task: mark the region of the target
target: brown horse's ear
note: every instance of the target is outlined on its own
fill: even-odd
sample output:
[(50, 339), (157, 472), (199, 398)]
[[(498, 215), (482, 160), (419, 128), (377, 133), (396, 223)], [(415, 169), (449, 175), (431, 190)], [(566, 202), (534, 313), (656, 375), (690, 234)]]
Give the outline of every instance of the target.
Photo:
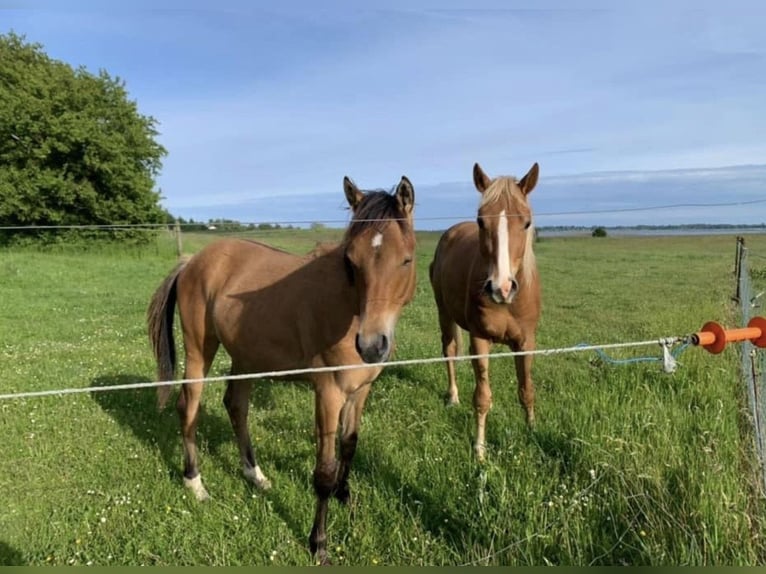
[(523, 193), (526, 195), (530, 193), (533, 190), (537, 183), (539, 174), (539, 166), (537, 162), (535, 162), (528, 172), (521, 180), (518, 184)]
[(408, 178), (403, 175), (400, 182), (397, 187), (396, 191), (396, 195), (399, 206), (402, 211), (408, 214), (411, 213), (414, 207), (414, 187)]
[(364, 196), (363, 192), (359, 190), (352, 180), (345, 175), (343, 182), (343, 185), (346, 198), (353, 212), (362, 200)]
[(492, 180), (487, 175), (482, 169), (478, 163), (475, 163), (473, 169), (473, 178), (475, 186), (478, 191), (483, 194), (490, 185)]

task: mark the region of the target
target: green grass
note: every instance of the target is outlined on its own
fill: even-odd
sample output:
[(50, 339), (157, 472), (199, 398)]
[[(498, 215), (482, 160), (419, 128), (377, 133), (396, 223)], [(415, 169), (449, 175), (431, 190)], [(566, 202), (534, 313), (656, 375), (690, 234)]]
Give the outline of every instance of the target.
[[(367, 406), (351, 480), (354, 502), (349, 509), (332, 502), (328, 527), (334, 563), (427, 565), (760, 564), (766, 560), (762, 502), (736, 345), (719, 356), (687, 348), (674, 375), (664, 374), (656, 362), (617, 366), (598, 361), (592, 352), (537, 358), (535, 365), (537, 428), (528, 432), (516, 396), (512, 362), (503, 358), (490, 364), (494, 404), (488, 420), (488, 461), (481, 466), (473, 460), (472, 376), (467, 362), (458, 365), (461, 406), (445, 409), (446, 373), (441, 364), (391, 368), (377, 380)], [(156, 412), (153, 390), (108, 392), (0, 402), (0, 564), (151, 564), (168, 565), (311, 564), (306, 542), (313, 515), (313, 396), (307, 385), (261, 382), (254, 391), (250, 425), (260, 463), (275, 486), (267, 494), (254, 490), (242, 478), (232, 432), (222, 403), (223, 385), (207, 387), (199, 431), (203, 475), (213, 500), (197, 504), (182, 487), (180, 435), (174, 409)], [(0, 252), (1, 299), (0, 393), (151, 381), (155, 370), (145, 332), (145, 311), (151, 294), (175, 262), (175, 240), (167, 236), (144, 248), (17, 249)], [(706, 320), (734, 321), (733, 236), (661, 238), (545, 239), (535, 246), (543, 281), (544, 309), (538, 337), (540, 348), (642, 340), (696, 331)], [(397, 359), (439, 356), (439, 335), (427, 272), (438, 234), (424, 233), (419, 237), (417, 297), (404, 313), (397, 328)], [(279, 247), (304, 251), (338, 233), (297, 231), (260, 234)], [(184, 251), (193, 252), (210, 239), (210, 234), (184, 235)], [(661, 354), (654, 347), (612, 353), (621, 358)], [(766, 255), (766, 237), (748, 236), (748, 247)], [(228, 360), (222, 353), (211, 374), (224, 374)]]

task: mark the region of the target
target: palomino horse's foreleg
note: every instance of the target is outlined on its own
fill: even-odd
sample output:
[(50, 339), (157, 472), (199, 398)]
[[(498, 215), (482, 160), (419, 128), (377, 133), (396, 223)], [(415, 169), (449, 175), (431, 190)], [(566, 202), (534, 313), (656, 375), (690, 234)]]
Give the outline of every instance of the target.
[[(461, 334), (455, 322), (441, 312), (439, 316), (443, 357), (451, 358), (454, 357), (459, 353), (459, 342), (458, 338)], [(446, 365), (448, 378), (447, 405), (455, 405), (459, 404), (459, 396), (456, 378), (455, 364), (453, 360), (447, 360)]]
[[(473, 399), (473, 403), (476, 419), (476, 441), (474, 446), (477, 459), (482, 462), (485, 456), (485, 432), (487, 415), (492, 405), (492, 395), (489, 382), (489, 359), (485, 357), (471, 360), (476, 384)], [(470, 343), (470, 354), (475, 355), (484, 355), (490, 352), (490, 342), (482, 338), (471, 336)]]
[(338, 483), (334, 494), (337, 500), (345, 504), (350, 500), (350, 492), (348, 481), (351, 465), (356, 450), (363, 409), (371, 388), (371, 384), (365, 384), (348, 397), (341, 411), (340, 462), (338, 473)]
[[(534, 424), (535, 418), (534, 408), (535, 392), (531, 375), (531, 371), (533, 359), (532, 355), (514, 357), (518, 383), (518, 395), (520, 403), (525, 412), (527, 425), (531, 428)], [(512, 351), (527, 351), (534, 350), (535, 346), (535, 338), (534, 334), (529, 334), (526, 338), (523, 345), (511, 345)]]
[(337, 488), (338, 472), (339, 465), (336, 456), (336, 437), (341, 409), (346, 401), (346, 397), (335, 384), (333, 376), (328, 376), (316, 382), (315, 393), (316, 453), (316, 465), (314, 471), (313, 481), (317, 499), (317, 503), (314, 523), (309, 538), (311, 552), (316, 555), (321, 563), (328, 563), (327, 548), (326, 522), (329, 499)]
[(251, 381), (228, 381), (223, 401), (228, 413), (237, 440), (244, 473), (247, 479), (254, 483), (257, 487), (265, 490), (270, 488), (271, 484), (257, 463), (251, 441), (248, 425), (249, 400), (251, 391)]
[(200, 400), (203, 388), (203, 383), (187, 383), (182, 386), (177, 403), (177, 409), (180, 419), (184, 453), (184, 484), (191, 489), (197, 499), (201, 501), (208, 499), (209, 495), (202, 483), (198, 465), (198, 456), (196, 444), (196, 431), (198, 420)]

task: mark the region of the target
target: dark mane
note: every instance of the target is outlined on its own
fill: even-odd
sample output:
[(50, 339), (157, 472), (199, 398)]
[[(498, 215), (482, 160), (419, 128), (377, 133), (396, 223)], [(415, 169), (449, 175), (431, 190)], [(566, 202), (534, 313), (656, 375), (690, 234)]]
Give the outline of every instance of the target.
[(373, 228), (381, 232), (390, 220), (395, 220), (404, 231), (407, 227), (408, 218), (400, 207), (396, 196), (383, 190), (367, 191), (355, 211), (353, 218), (345, 233), (343, 243), (347, 243), (368, 228)]

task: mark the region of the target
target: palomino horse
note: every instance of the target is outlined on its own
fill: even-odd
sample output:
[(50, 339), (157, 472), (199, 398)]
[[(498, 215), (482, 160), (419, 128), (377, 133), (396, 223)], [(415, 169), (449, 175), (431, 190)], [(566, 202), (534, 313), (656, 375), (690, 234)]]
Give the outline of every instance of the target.
[[(414, 188), (404, 175), (394, 192), (361, 192), (349, 178), (344, 179), (344, 192), (354, 214), (340, 245), (319, 248), (305, 256), (293, 255), (253, 241), (226, 238), (213, 243), (176, 268), (155, 292), (148, 310), (149, 335), (157, 362), (159, 380), (173, 380), (176, 360), (173, 336), (173, 321), (176, 304), (180, 315), (186, 359), (184, 378), (205, 378), (221, 344), (231, 357), (231, 375), (280, 370), (382, 362), (388, 360), (394, 345), (394, 330), (403, 307), (414, 295), (416, 275), (414, 260), (416, 243), (413, 226)], [(341, 502), (349, 501), (348, 475), (357, 444), (360, 419), (371, 385), (383, 368), (379, 365), (350, 370), (307, 374), (315, 393), (316, 462), (313, 479), (317, 502), (313, 527), (309, 539), (311, 550), (323, 562), (327, 561), (326, 522), (329, 498), (333, 495)], [(271, 485), (258, 464), (248, 430), (250, 380), (228, 381), (224, 401), (238, 444), (245, 477), (264, 490)], [(184, 448), (184, 482), (201, 501), (209, 497), (200, 476), (195, 438), (203, 382), (183, 383), (177, 403)], [(170, 386), (158, 387), (160, 406), (168, 400)], [(336, 457), (336, 434), (340, 425), (340, 461)]]
[[(534, 233), (528, 195), (537, 183), (539, 168), (537, 162), (520, 181), (510, 177), (489, 178), (477, 163), (473, 170), (474, 185), (482, 195), (476, 222), (462, 222), (451, 227), (440, 238), (429, 271), (439, 316), (443, 354), (449, 358), (459, 353), (461, 338), (459, 327), (470, 332), (470, 354), (488, 354), (493, 343), (508, 344), (513, 351), (533, 350), (535, 346), (535, 334), (541, 306), (540, 284), (533, 251)], [(475, 451), (478, 459), (483, 460), (485, 453), (485, 430), (487, 414), (491, 406), (491, 391), (489, 383), (489, 359), (472, 359), (476, 384), (473, 399), (477, 425)], [(534, 389), (531, 377), (532, 356), (515, 357), (519, 400), (525, 411), (528, 426), (534, 423)], [(454, 361), (447, 360), (448, 402), (457, 405), (458, 399)]]

